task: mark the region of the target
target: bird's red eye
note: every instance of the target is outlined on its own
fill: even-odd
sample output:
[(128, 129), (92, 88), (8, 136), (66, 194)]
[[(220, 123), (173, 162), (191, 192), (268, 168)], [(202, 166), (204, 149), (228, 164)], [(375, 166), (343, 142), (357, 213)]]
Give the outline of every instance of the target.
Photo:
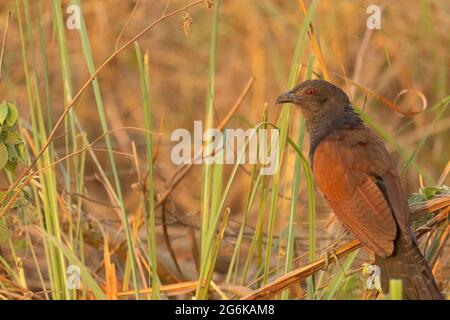
[(312, 88), (310, 88), (306, 90), (306, 94), (310, 96), (312, 96), (316, 94), (316, 90)]

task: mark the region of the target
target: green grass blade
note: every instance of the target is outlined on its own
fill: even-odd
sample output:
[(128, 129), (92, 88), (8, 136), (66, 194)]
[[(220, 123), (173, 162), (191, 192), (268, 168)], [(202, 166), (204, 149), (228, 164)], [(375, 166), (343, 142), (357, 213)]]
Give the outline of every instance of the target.
[[(148, 73), (144, 65), (145, 61), (142, 57), (138, 42), (136, 42), (135, 47), (136, 55), (138, 63), (140, 75), (141, 88), (143, 99), (143, 108), (146, 133), (147, 167), (147, 177), (148, 185), (147, 183), (148, 197), (148, 231), (147, 235), (149, 244), (149, 261), (152, 272), (152, 299), (159, 299), (159, 289), (160, 285), (157, 270), (156, 245), (155, 206), (154, 200), (155, 198), (153, 180), (153, 153), (152, 130), (151, 109), (149, 91), (149, 84)], [(145, 209), (144, 207), (144, 213), (147, 214)]]

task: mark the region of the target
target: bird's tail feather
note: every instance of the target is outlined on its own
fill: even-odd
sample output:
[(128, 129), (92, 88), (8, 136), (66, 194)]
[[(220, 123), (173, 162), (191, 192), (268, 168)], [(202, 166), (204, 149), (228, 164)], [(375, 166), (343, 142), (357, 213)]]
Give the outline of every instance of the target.
[(417, 245), (416, 240), (412, 237), (399, 236), (396, 241), (394, 253), (388, 257), (376, 257), (376, 264), (381, 268), (381, 283), (383, 292), (388, 293), (389, 279), (401, 279), (403, 286), (403, 298), (409, 300), (433, 300), (442, 299), (441, 293), (432, 273), (432, 271), (423, 255), (421, 253)]

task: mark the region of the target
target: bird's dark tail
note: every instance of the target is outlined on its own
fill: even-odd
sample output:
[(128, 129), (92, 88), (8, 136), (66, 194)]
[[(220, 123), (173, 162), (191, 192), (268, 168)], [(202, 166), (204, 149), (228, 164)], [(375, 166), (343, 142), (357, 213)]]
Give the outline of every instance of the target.
[(401, 279), (403, 286), (403, 299), (412, 300), (439, 300), (443, 299), (438, 286), (435, 280), (430, 267), (418, 248), (416, 240), (412, 237), (404, 237), (401, 232), (396, 241), (394, 253), (390, 256), (384, 258), (376, 256), (376, 263), (381, 268), (381, 283), (383, 292), (388, 293), (389, 279)]

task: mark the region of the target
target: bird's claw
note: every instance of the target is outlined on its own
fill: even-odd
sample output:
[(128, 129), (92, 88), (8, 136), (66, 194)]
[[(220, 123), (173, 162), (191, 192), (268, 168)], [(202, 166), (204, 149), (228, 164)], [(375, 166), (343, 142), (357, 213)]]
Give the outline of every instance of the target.
[(341, 265), (338, 257), (335, 251), (335, 245), (333, 244), (329, 246), (328, 246), (325, 252), (324, 259), (325, 257), (325, 264), (323, 268), (324, 271), (328, 271), (328, 270), (330, 263), (330, 257), (332, 257), (339, 266)]

